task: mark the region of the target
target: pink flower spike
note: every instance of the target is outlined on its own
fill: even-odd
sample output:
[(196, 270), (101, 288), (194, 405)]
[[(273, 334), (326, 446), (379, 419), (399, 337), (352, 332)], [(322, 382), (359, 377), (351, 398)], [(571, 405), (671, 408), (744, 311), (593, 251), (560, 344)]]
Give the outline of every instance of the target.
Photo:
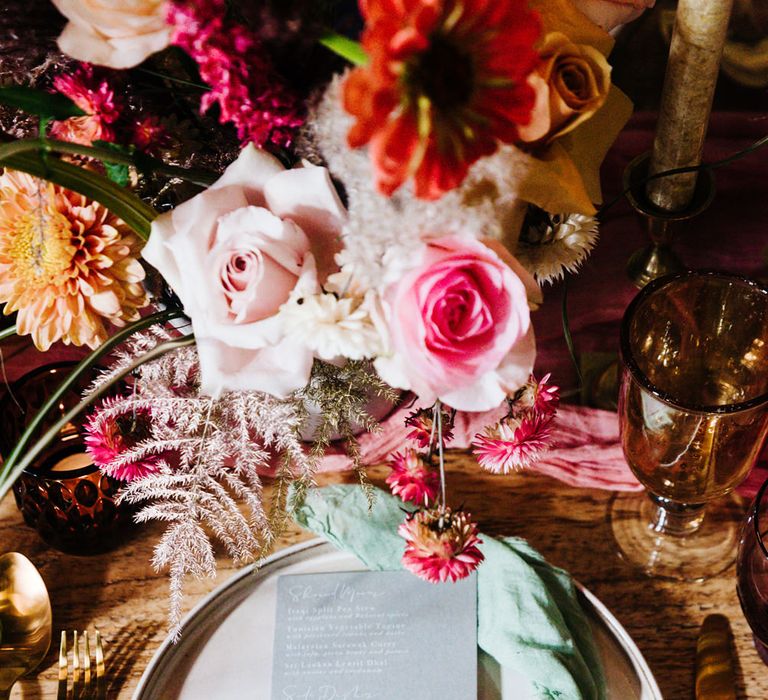
[(201, 100), (201, 111), (205, 112), (215, 104), (219, 106), (221, 123), (232, 122), (243, 145), (253, 143), (260, 147), (268, 143), (289, 148), (297, 131), (304, 123), (303, 108), (299, 101), (277, 77), (270, 58), (256, 35), (245, 26), (227, 21), (224, 17), (227, 10), (225, 0), (176, 0), (169, 3), (168, 22), (173, 27), (171, 43), (183, 49), (197, 63), (201, 78), (210, 88)]
[(488, 426), (483, 434), (476, 435), (472, 443), (473, 453), (481, 467), (493, 473), (504, 474), (526, 468), (536, 461), (547, 448), (552, 416), (531, 412), (520, 418), (505, 417), (496, 426)]
[(450, 508), (435, 507), (429, 510), (421, 510), (407, 516), (405, 521), (398, 527), (398, 534), (406, 540), (406, 547), (401, 561), (405, 568), (421, 578), (432, 583), (444, 582), (449, 579), (454, 582), (467, 576), (483, 561), (484, 556), (477, 546), (483, 542), (478, 536), (477, 525), (470, 520), (470, 514), (461, 511), (451, 512)]
[(133, 413), (114, 415), (105, 412), (114, 405), (115, 401), (108, 399), (89, 418), (84, 426), (86, 434), (84, 440), (87, 451), (93, 460), (94, 464), (106, 474), (121, 481), (129, 482), (159, 472), (162, 455), (153, 455), (131, 462), (113, 465), (126, 451), (134, 447), (151, 434), (151, 417), (148, 410), (140, 409)]
[[(436, 429), (433, 437), (433, 409), (431, 408), (418, 409), (409, 415), (405, 420), (406, 427), (410, 427), (411, 431), (408, 433), (407, 438), (414, 441), (420, 449), (428, 449), (430, 446), (430, 440), (431, 436), (436, 442)], [(444, 445), (453, 439), (453, 428), (449, 413), (442, 411), (442, 432)]]
[(436, 498), (439, 485), (439, 478), (437, 473), (431, 470), (421, 457), (413, 450), (407, 449), (400, 453), (395, 453), (390, 457), (389, 464), (393, 472), (386, 478), (386, 482), (393, 494), (405, 501), (425, 505)]

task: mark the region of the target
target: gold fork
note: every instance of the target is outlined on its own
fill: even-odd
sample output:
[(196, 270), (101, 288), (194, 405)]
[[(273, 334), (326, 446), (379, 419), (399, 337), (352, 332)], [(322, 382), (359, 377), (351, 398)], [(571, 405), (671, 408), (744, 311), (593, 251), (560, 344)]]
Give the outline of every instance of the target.
[[(91, 657), (89, 635), (86, 630), (80, 636), (76, 630), (73, 635), (71, 675), (68, 668), (67, 643), (67, 632), (62, 630), (59, 655), (59, 668), (57, 700), (105, 700), (105, 666), (103, 648), (100, 633), (96, 629), (94, 644), (95, 648), (94, 665), (91, 664)], [(68, 696), (68, 682), (71, 678), (71, 692)], [(82, 639), (82, 653), (80, 639)]]

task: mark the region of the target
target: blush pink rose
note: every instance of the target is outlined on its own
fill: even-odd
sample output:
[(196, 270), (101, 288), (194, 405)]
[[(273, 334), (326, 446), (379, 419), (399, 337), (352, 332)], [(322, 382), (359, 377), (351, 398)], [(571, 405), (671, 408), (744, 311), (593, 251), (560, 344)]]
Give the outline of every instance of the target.
[(310, 295), (320, 292), (320, 283), (333, 268), (333, 255), (340, 247), (340, 230), (346, 214), (325, 168), (311, 166), (286, 171), (276, 158), (250, 144), (212, 187), (153, 221), (151, 236), (141, 255), (156, 268), (183, 302), (185, 313), (191, 318), (200, 358), (202, 391), (215, 396), (225, 390), (256, 390), (283, 397), (307, 384), (313, 360), (312, 350), (287, 335), (280, 310), (292, 294)]
[(476, 240), (452, 237), (428, 241), (418, 265), (385, 290), (384, 299), (392, 352), (375, 360), (375, 366), (383, 380), (395, 387), (412, 390), (426, 403), (438, 399), (459, 410), (484, 411), (499, 405), (507, 395), (527, 382), (535, 356), (535, 346), (530, 319), (528, 296), (539, 298), (539, 288), (531, 276), (510, 255), (503, 259), (492, 249)]

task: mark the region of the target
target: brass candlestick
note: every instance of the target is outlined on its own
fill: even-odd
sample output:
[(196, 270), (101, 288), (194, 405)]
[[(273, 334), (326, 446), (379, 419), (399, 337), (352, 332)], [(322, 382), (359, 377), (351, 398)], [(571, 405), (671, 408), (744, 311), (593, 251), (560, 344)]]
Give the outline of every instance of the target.
[[(718, 72), (733, 0), (679, 0), (664, 83), (657, 127), (650, 161), (647, 165), (647, 174), (652, 175), (668, 170), (700, 164)], [(635, 208), (647, 216), (651, 245), (633, 254), (627, 266), (629, 276), (639, 288), (659, 276), (682, 269), (683, 265), (671, 249), (673, 221), (689, 218), (702, 210), (699, 204), (691, 206), (696, 194), (698, 177), (696, 172), (663, 177), (648, 182), (644, 196), (635, 193)], [(636, 175), (630, 172), (627, 176), (631, 180)]]

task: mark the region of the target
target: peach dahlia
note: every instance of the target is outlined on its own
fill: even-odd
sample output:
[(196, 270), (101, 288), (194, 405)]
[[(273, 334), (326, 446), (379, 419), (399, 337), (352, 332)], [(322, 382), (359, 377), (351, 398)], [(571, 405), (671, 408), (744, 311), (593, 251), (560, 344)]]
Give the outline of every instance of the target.
[(0, 303), (5, 303), (4, 314), (18, 312), (17, 327), (19, 334), (30, 335), (38, 349), (45, 351), (56, 341), (95, 348), (108, 337), (107, 324), (122, 326), (139, 318), (138, 310), (147, 304), (148, 298), (142, 282), (146, 273), (137, 258), (140, 247), (140, 240), (123, 222), (98, 203), (64, 188), (16, 171), (6, 170), (0, 175)]

